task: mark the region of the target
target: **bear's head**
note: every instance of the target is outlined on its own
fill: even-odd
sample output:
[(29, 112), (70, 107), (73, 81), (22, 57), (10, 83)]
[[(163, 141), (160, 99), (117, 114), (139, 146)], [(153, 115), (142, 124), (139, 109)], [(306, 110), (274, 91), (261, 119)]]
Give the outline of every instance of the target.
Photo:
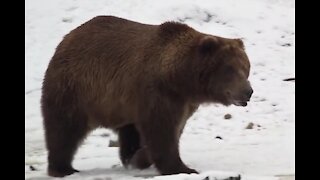
[(250, 71), (250, 63), (247, 55), (246, 55), (243, 42), (239, 39), (228, 39), (209, 35), (205, 35), (198, 39), (198, 42), (195, 48), (196, 49), (195, 58), (193, 58), (194, 66), (193, 72), (197, 79), (197, 93), (202, 101), (220, 103), (227, 106), (233, 104), (239, 106), (246, 106), (251, 97), (253, 90), (248, 79)]

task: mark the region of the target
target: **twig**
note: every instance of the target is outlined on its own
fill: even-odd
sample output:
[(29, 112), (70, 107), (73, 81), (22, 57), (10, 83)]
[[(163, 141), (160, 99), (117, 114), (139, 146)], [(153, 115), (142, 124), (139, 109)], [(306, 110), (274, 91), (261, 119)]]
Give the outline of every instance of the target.
[(29, 94), (34, 92), (40, 90), (40, 88), (36, 88), (36, 89), (29, 90), (25, 92), (25, 94)]

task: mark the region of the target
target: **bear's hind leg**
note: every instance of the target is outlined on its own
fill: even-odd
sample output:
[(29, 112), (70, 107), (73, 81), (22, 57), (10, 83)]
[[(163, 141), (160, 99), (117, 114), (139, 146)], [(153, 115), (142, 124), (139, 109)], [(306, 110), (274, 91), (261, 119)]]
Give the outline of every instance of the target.
[(69, 175), (79, 171), (74, 169), (72, 166), (72, 161), (78, 147), (89, 131), (89, 129), (87, 125), (87, 121), (86, 117), (83, 113), (67, 112), (64, 113), (56, 111), (56, 109), (48, 109), (44, 108), (43, 112), (44, 118), (44, 125), (45, 129), (46, 143), (48, 151), (48, 175), (55, 177), (61, 177)]

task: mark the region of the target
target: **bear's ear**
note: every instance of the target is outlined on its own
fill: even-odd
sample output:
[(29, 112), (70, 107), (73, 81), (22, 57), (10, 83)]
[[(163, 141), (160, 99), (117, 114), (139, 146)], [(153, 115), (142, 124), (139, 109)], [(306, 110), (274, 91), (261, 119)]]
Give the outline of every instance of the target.
[(209, 54), (213, 52), (218, 49), (218, 39), (216, 37), (210, 36), (206, 36), (202, 38), (201, 37), (199, 44), (199, 49), (200, 53), (204, 55)]
[(243, 41), (240, 39), (234, 39), (236, 43), (238, 46), (239, 47), (243, 49), (244, 50), (245, 49)]

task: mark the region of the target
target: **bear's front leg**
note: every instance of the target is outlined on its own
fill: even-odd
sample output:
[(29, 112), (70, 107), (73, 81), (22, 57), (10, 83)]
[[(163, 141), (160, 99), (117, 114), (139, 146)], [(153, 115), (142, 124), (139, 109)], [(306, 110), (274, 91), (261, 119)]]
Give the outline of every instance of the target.
[(179, 152), (180, 124), (182, 120), (182, 113), (181, 109), (179, 105), (171, 106), (175, 104), (166, 103), (162, 105), (159, 101), (155, 107), (149, 106), (148, 112), (147, 116), (140, 121), (138, 128), (143, 139), (148, 149), (148, 152), (154, 164), (161, 174), (166, 175), (176, 174), (183, 173), (197, 173), (197, 171), (193, 169), (188, 168), (181, 160)]

